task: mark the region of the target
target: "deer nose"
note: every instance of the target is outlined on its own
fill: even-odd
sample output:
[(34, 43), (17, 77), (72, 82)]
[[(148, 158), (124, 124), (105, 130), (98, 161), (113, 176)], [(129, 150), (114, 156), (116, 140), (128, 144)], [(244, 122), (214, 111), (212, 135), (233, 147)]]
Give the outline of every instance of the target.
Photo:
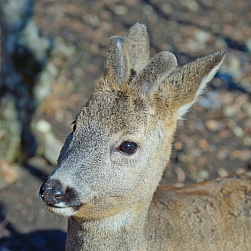
[(51, 206), (55, 206), (62, 201), (62, 199), (65, 193), (65, 190), (62, 185), (58, 180), (52, 180), (48, 179), (50, 180), (45, 181), (43, 185), (41, 186), (39, 194), (40, 199), (48, 205)]

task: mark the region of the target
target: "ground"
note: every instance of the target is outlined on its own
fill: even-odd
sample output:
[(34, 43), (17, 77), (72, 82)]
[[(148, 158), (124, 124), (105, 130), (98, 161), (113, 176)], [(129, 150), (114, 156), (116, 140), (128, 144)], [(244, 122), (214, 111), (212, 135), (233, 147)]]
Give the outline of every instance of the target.
[[(107, 39), (112, 35), (121, 35), (132, 25), (137, 22), (146, 24), (149, 32), (151, 44), (151, 55), (163, 50), (171, 51), (177, 56), (179, 64), (183, 64), (195, 58), (217, 50), (227, 49), (228, 55), (219, 73), (209, 86), (206, 92), (183, 120), (178, 122), (178, 130), (175, 137), (174, 148), (171, 160), (164, 174), (163, 183), (170, 183), (179, 186), (218, 177), (222, 177), (236, 173), (241, 173), (250, 169), (251, 147), (251, 67), (250, 63), (251, 55), (251, 2), (243, 0), (238, 1), (172, 0), (132, 0), (122, 1), (110, 0), (100, 1), (64, 0), (60, 1), (52, 0), (39, 0), (35, 6), (35, 22), (43, 34), (67, 45), (74, 53), (69, 57), (54, 57), (53, 62), (58, 73), (52, 84), (51, 94), (37, 112), (34, 121), (45, 120), (51, 124), (55, 135), (62, 143), (71, 129), (71, 123), (74, 119), (75, 115), (87, 100), (94, 88), (95, 84), (102, 73), (106, 52)], [(55, 167), (51, 165), (43, 158), (35, 157), (18, 169), (20, 176), (16, 182), (0, 189), (0, 251), (13, 250), (51, 250), (55, 251), (64, 249), (66, 225), (66, 220), (49, 213), (38, 197), (38, 191), (43, 181), (52, 171)]]

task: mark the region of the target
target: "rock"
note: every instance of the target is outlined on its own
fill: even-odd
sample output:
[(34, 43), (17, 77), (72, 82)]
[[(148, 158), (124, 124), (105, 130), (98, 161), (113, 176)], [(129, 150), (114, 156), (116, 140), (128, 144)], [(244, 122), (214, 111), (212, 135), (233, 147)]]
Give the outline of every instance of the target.
[(181, 151), (183, 147), (183, 146), (182, 142), (178, 141), (174, 143), (174, 149), (178, 151)]
[(236, 112), (236, 110), (232, 105), (228, 105), (224, 107), (223, 110), (224, 115), (228, 117), (232, 117), (235, 116)]
[(161, 5), (161, 10), (165, 12), (167, 14), (174, 12), (173, 11), (172, 5), (168, 3), (166, 3), (166, 2)]
[(38, 30), (38, 29), (34, 21), (32, 20), (33, 19), (29, 20), (24, 28), (20, 33), (20, 43), (29, 48), (35, 57), (37, 61), (42, 61), (46, 60), (48, 56), (48, 52), (51, 48), (52, 45), (50, 40), (46, 37), (42, 37)]
[(210, 36), (211, 35), (207, 32), (202, 30), (199, 30), (196, 34), (196, 40), (201, 44), (205, 45), (208, 40), (209, 40)]
[(53, 133), (52, 130), (52, 128), (49, 122), (46, 121), (41, 119), (41, 120), (38, 121), (35, 126), (38, 133), (38, 136), (41, 142), (42, 155), (46, 158), (46, 160), (55, 165), (57, 164), (57, 159), (59, 155), (61, 149), (63, 145), (63, 143), (59, 141)]
[(36, 123), (36, 128), (40, 133), (45, 134), (50, 132), (52, 128), (51, 124), (45, 120), (41, 119)]
[(210, 144), (208, 150), (210, 151), (208, 152), (215, 153), (218, 151), (218, 147), (216, 145)]
[(195, 12), (199, 10), (199, 6), (197, 2), (194, 0), (184, 0), (180, 2), (181, 4), (182, 5), (188, 9), (189, 10), (193, 12)]
[(57, 164), (57, 160), (61, 149), (63, 145), (63, 143), (62, 143), (55, 137), (53, 133), (48, 133), (45, 135), (44, 142), (44, 157), (51, 163), (55, 165)]
[(221, 130), (218, 134), (219, 138), (224, 139), (224, 138), (228, 138), (232, 136), (232, 134), (230, 130), (224, 129), (225, 130)]
[(247, 116), (251, 118), (251, 103), (246, 102), (248, 103), (243, 104), (243, 109)]
[(245, 137), (243, 141), (243, 143), (247, 146), (251, 146), (251, 137)]
[(179, 167), (176, 167), (175, 170), (174, 170), (177, 176), (177, 182), (180, 184), (184, 184), (186, 177), (184, 170)]
[(223, 178), (229, 176), (228, 172), (222, 167), (218, 168), (217, 172), (220, 177)]
[(198, 144), (199, 146), (203, 151), (207, 151), (209, 146), (208, 142), (204, 139), (200, 138), (202, 139), (199, 139)]
[(198, 173), (197, 182), (200, 182), (208, 179), (209, 178), (209, 174), (207, 170), (200, 170)]
[(126, 15), (128, 12), (128, 8), (126, 6), (122, 5), (116, 5), (114, 8), (115, 15), (116, 14), (122, 16)]
[(56, 40), (55, 38), (54, 46), (51, 53), (53, 57), (54, 56), (59, 56), (59, 57), (63, 56), (68, 58), (72, 56), (73, 56), (76, 50), (75, 46), (71, 45), (72, 44), (66, 45), (64, 42), (64, 41), (58, 38)]
[(251, 157), (251, 150), (243, 149), (245, 150), (235, 150), (231, 153), (231, 157), (234, 159), (237, 159), (243, 162), (249, 161)]
[(243, 137), (244, 133), (243, 129), (241, 127), (237, 126), (233, 129), (233, 131), (234, 135), (238, 137)]
[(100, 22), (100, 21), (97, 15), (92, 15), (88, 14), (90, 15), (84, 15), (83, 17), (84, 21), (94, 27), (98, 26)]
[(230, 66), (231, 68), (237, 70), (235, 69), (239, 70), (241, 67), (241, 62), (239, 58), (233, 55), (232, 54), (230, 59), (229, 63), (230, 61)]
[(240, 175), (246, 172), (245, 169), (241, 168), (238, 168), (235, 173), (238, 175)]
[(228, 153), (230, 152), (225, 149), (221, 149), (218, 151), (217, 158), (222, 161), (226, 159), (226, 157), (230, 154)]
[(208, 120), (206, 123), (206, 127), (210, 130), (216, 132), (216, 131), (220, 131), (222, 128), (223, 130), (224, 124), (215, 120)]
[[(234, 82), (238, 82), (238, 81), (241, 77), (242, 73), (241, 69), (242, 65), (240, 58), (232, 54), (229, 57), (229, 61), (228, 59), (229, 64), (227, 70), (228, 71), (224, 73), (227, 73), (230, 77), (231, 75), (232, 80), (234, 80)], [(229, 80), (231, 80), (230, 78)]]
[(58, 68), (51, 62), (49, 62), (46, 66), (44, 70), (39, 76), (37, 84), (34, 87), (34, 95), (39, 105), (40, 105), (49, 94), (51, 90), (51, 81), (56, 78), (56, 77), (58, 73)]

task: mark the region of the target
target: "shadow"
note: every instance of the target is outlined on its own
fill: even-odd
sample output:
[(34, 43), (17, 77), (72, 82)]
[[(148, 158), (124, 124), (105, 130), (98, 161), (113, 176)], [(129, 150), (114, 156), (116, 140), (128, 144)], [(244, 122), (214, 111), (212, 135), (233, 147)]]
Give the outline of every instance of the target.
[(5, 215), (5, 208), (0, 203), (0, 250), (19, 251), (59, 251), (63, 251), (65, 247), (66, 233), (62, 231), (58, 230), (40, 230), (32, 232), (25, 234), (20, 233), (13, 225), (14, 224), (10, 223)]
[(43, 182), (47, 179), (47, 177), (51, 174), (52, 170), (47, 171), (49, 172), (40, 169), (40, 168), (30, 164), (26, 163), (23, 164), (23, 165), (28, 172), (33, 176), (37, 178), (39, 180)]
[(11, 234), (10, 236), (6, 237), (0, 238), (0, 247), (6, 249), (2, 249), (0, 250), (18, 251), (22, 250), (23, 251), (61, 251), (65, 250), (65, 244), (66, 234), (63, 232), (59, 230), (40, 230), (42, 231), (37, 231), (26, 234)]

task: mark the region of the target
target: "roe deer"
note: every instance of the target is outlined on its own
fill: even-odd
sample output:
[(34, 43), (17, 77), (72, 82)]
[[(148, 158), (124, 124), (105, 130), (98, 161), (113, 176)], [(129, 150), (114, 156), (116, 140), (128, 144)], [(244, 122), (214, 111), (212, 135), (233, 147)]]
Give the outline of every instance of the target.
[(178, 119), (182, 117), (195, 101), (198, 95), (202, 93), (207, 83), (212, 79), (225, 57), (225, 51), (220, 51), (198, 59), (178, 68), (175, 56), (169, 52), (160, 52), (150, 59), (148, 34), (144, 25), (136, 24), (122, 37), (114, 36), (109, 39), (107, 57), (104, 75), (91, 98), (78, 114), (72, 132), (67, 138), (59, 156), (57, 168), (42, 185), (39, 195), (52, 212), (69, 217), (66, 245), (66, 250), (72, 251), (77, 250), (125, 250), (129, 251), (138, 250), (183, 250), (221, 250), (246, 251), (251, 249), (251, 181), (247, 174), (240, 178), (222, 178), (177, 189), (161, 186), (156, 190), (170, 157), (172, 141)]

